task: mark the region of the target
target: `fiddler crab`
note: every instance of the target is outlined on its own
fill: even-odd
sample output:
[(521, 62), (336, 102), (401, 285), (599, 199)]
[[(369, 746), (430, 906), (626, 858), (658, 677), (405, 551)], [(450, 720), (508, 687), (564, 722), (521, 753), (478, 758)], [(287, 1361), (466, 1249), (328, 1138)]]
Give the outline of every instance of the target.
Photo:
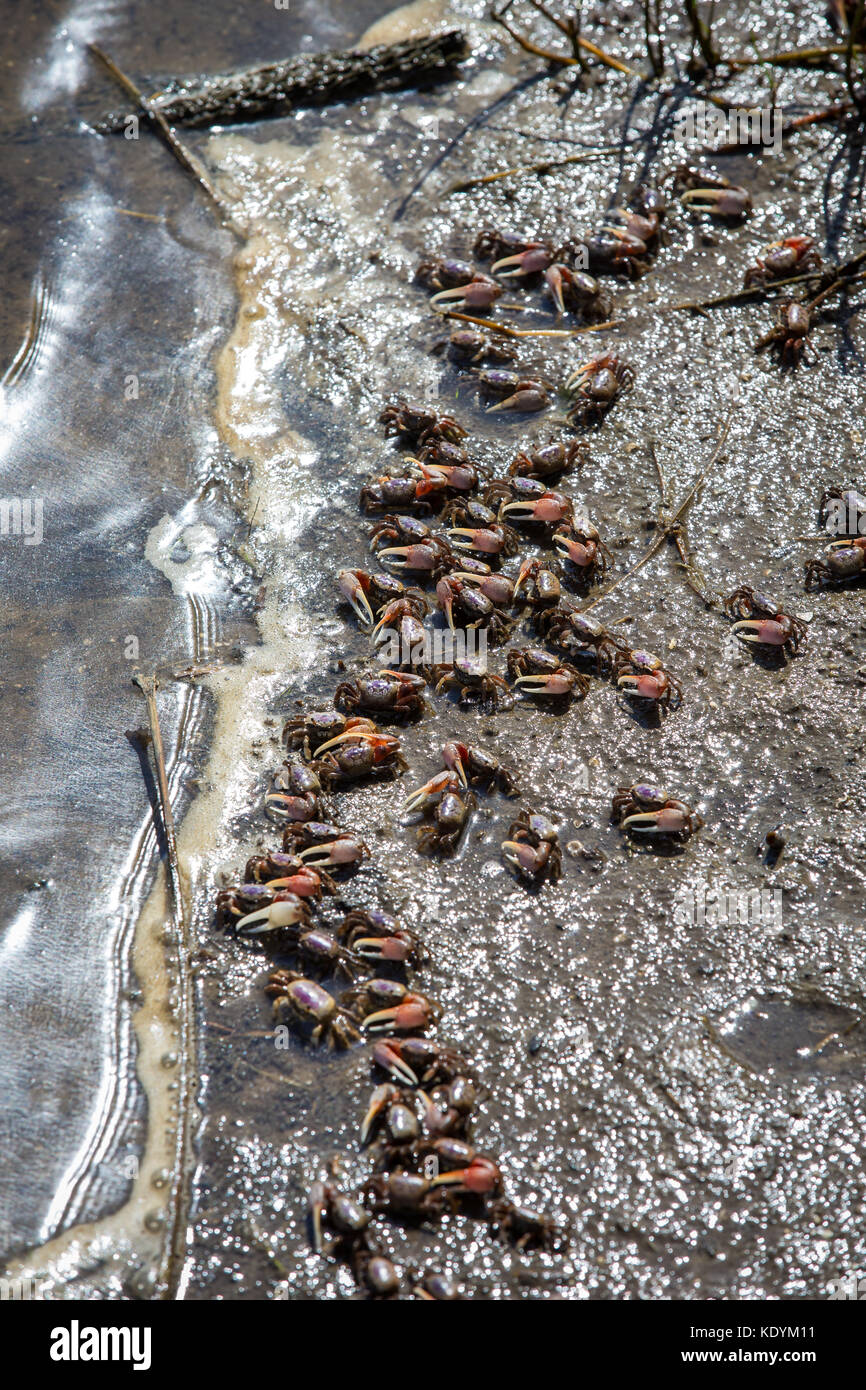
[(450, 855), (455, 852), (476, 803), (474, 796), (466, 787), (465, 778), (449, 768), (434, 777), (411, 793), (404, 801), (402, 811), (404, 817), (420, 813), (431, 817), (430, 823), (422, 825), (418, 832), (418, 847), (420, 851)]
[(390, 1039), (375, 1043), (372, 1050), (372, 1059), (375, 1065), (401, 1084), (414, 1087), (430, 1085), (438, 1082), (449, 1084), (457, 1077), (468, 1074), (470, 1067), (466, 1059), (453, 1049), (436, 1043), (429, 1039), (420, 1037), (409, 1037), (404, 1039)]
[(385, 435), (399, 436), (419, 446), (441, 440), (455, 444), (466, 437), (467, 431), (452, 417), (438, 414), (427, 406), (410, 404), (402, 397), (395, 402), (389, 403), (380, 416), (380, 422), (385, 425)]
[(552, 477), (571, 470), (576, 465), (581, 466), (587, 461), (587, 450), (585, 444), (577, 440), (566, 443), (561, 441), (518, 453), (507, 470), (509, 476), (521, 476), (538, 479)]
[(393, 1300), (399, 1296), (400, 1282), (400, 1272), (391, 1260), (381, 1254), (365, 1250), (358, 1250), (353, 1254), (352, 1265), (355, 1280), (367, 1289), (373, 1300)]
[(504, 279), (518, 279), (532, 282), (543, 278), (545, 289), (552, 299), (559, 317), (570, 311), (578, 313), (589, 321), (605, 316), (607, 309), (601, 297), (601, 288), (594, 277), (575, 267), (576, 255), (583, 248), (570, 242), (558, 248), (543, 240), (525, 238), (516, 234), (489, 228), (480, 233), (472, 250), (482, 259), (495, 259), (490, 271)]
[(342, 569), (337, 575), (337, 586), (340, 594), (351, 606), (363, 627), (373, 627), (378, 613), (383, 607), (404, 596), (404, 587), (397, 577), (384, 572), (372, 573), (359, 569)]
[[(287, 948), (287, 953), (300, 957), (307, 971), (313, 970), (330, 974), (343, 974), (353, 979), (365, 963), (343, 946), (333, 934), (320, 927), (312, 927), (293, 936)], [(272, 972), (264, 991), (272, 997), (283, 997), (292, 981), (291, 973), (284, 970)]]
[(682, 700), (682, 689), (680, 683), (665, 669), (661, 659), (641, 649), (627, 650), (618, 654), (613, 663), (613, 675), (616, 680), (618, 688), (631, 698), (638, 699), (667, 710), (678, 707)]
[(500, 522), (495, 512), (483, 501), (471, 499), (451, 501), (442, 513), (442, 521), (448, 524), (456, 521), (457, 525), (449, 525), (448, 536), (454, 547), (462, 551), (470, 551), (488, 557), (511, 556), (517, 553), (519, 538), (513, 528)]
[[(374, 674), (364, 675), (354, 682), (345, 681), (339, 684), (334, 695), (335, 706), (351, 711), (362, 709), (396, 719), (406, 719), (420, 716), (426, 707), (421, 693), (427, 684), (421, 676), (392, 670), (385, 668)], [(339, 738), (351, 737), (355, 730), (354, 724), (349, 720), (349, 727)], [(336, 738), (320, 747), (320, 753), (335, 745)]]
[(551, 402), (551, 392), (555, 389), (552, 383), (543, 378), (527, 377), (520, 372), (501, 369), (484, 369), (476, 372), (476, 378), (482, 393), (504, 397), (498, 403), (487, 408), (487, 413), (510, 411), (531, 413), (547, 408)]
[(487, 360), (499, 363), (514, 362), (517, 357), (516, 350), (505, 343), (496, 341), (477, 329), (462, 328), (452, 331), (447, 344), (449, 356), (459, 364), (473, 366)]
[(512, 708), (514, 701), (506, 681), (488, 670), (485, 656), (456, 658), (452, 663), (437, 665), (432, 669), (432, 678), (436, 695), (445, 689), (456, 688), (460, 705), (467, 707), (476, 707), (487, 714)]
[(442, 753), (446, 768), (455, 773), (463, 787), (478, 786), (489, 792), (495, 788), (508, 797), (517, 795), (518, 791), (514, 775), (511, 771), (481, 749), (461, 742), (448, 742), (443, 746)]
[(502, 855), (508, 865), (517, 871), (518, 875), (527, 882), (538, 883), (546, 876), (553, 882), (558, 882), (562, 875), (562, 858), (558, 835), (555, 827), (549, 819), (528, 809), (524, 809), (518, 819), (512, 823), (507, 840), (501, 846)]
[(815, 238), (805, 235), (792, 235), (768, 245), (756, 259), (756, 263), (745, 272), (744, 287), (748, 288), (754, 285), (764, 286), (773, 281), (811, 270), (821, 270), (823, 260), (815, 248)]
[(744, 641), (795, 655), (806, 640), (807, 628), (805, 622), (782, 612), (775, 601), (757, 592), (749, 586), (743, 585), (732, 593), (725, 601), (724, 605), (727, 615), (735, 620), (731, 631)]
[(536, 698), (564, 700), (584, 698), (590, 689), (590, 680), (569, 663), (563, 663), (554, 655), (542, 648), (511, 648), (507, 657), (508, 674), (521, 693)]
[(241, 936), (257, 936), (266, 932), (296, 928), (304, 929), (310, 925), (310, 912), (305, 898), (316, 895), (309, 892), (299, 893), (286, 889), (276, 889), (263, 884), (253, 882), (230, 886), (219, 891), (216, 902), (217, 924), (221, 928), (233, 926)]
[(777, 322), (773, 329), (756, 344), (755, 351), (761, 351), (770, 346), (777, 347), (781, 362), (797, 366), (809, 340), (809, 335), (812, 324), (810, 310), (806, 304), (791, 300), (780, 305), (777, 311)]
[(440, 1017), (441, 1007), (423, 995), (413, 992), (406, 986), (394, 980), (378, 978), (367, 980), (343, 993), (340, 1002), (342, 1007), (357, 1022), (364, 1033), (413, 1033), (422, 1032)]
[(354, 956), (379, 963), (390, 963), (396, 965), (418, 965), (428, 957), (418, 935), (402, 926), (396, 918), (384, 911), (355, 908), (349, 911), (336, 931), (337, 936)]
[(634, 279), (649, 269), (649, 258), (658, 240), (661, 219), (666, 209), (666, 199), (661, 192), (642, 185), (636, 190), (631, 207), (616, 207), (607, 212), (607, 219), (599, 232), (587, 238), (585, 243), (590, 270), (601, 273), (624, 274)]
[[(370, 855), (368, 847), (354, 832), (341, 829), (333, 824), (317, 822), (300, 822), (286, 826), (283, 833), (283, 855), (254, 856), (247, 864), (247, 876), (266, 875), (286, 856), (297, 856), (301, 862), (321, 872), (327, 869), (346, 867), (357, 864)], [(270, 887), (279, 886), (279, 880), (264, 878)]]
[(491, 276), (479, 271), (469, 263), (448, 259), (437, 259), (421, 263), (415, 276), (416, 282), (436, 291), (432, 296), (430, 302), (433, 306), (472, 312), (489, 309), (503, 293), (503, 287)]
[(825, 559), (814, 557), (805, 564), (805, 583), (807, 588), (823, 585), (842, 585), (861, 580), (866, 576), (866, 536), (858, 536), (847, 539), (841, 539), (832, 543), (825, 552)]
[[(553, 527), (564, 523), (569, 524), (573, 518), (573, 502), (566, 494), (546, 488), (534, 479), (520, 478), (512, 481), (509, 489), (513, 500), (505, 502), (500, 506), (500, 514), (519, 524), (538, 524)], [(497, 492), (504, 493), (504, 489), (501, 485)], [(488, 494), (493, 496), (493, 488)], [(535, 484), (530, 488), (529, 483)]]
[(281, 970), (273, 973), (266, 991), (273, 996), (274, 1017), (279, 1021), (287, 1020), (300, 1031), (309, 1031), (310, 1041), (315, 1045), (325, 1042), (333, 1049), (345, 1050), (361, 1040), (361, 1033), (352, 1014), (338, 1004), (331, 994), (316, 982), (290, 970)]
[(571, 656), (583, 658), (594, 657), (598, 674), (612, 672), (617, 662), (629, 654), (627, 644), (619, 637), (612, 634), (597, 621), (580, 612), (569, 600), (563, 600), (555, 606), (540, 609), (536, 615), (534, 625), (537, 631), (553, 644), (560, 647)]
[(331, 1184), (315, 1182), (310, 1190), (309, 1209), (313, 1249), (318, 1253), (324, 1253), (323, 1227), (327, 1227), (337, 1238), (331, 1249), (351, 1253), (367, 1249), (367, 1229), (372, 1219), (372, 1213), (361, 1204)]
[(587, 425), (600, 423), (619, 397), (632, 389), (635, 378), (634, 369), (610, 352), (584, 362), (566, 380), (564, 390), (575, 399), (567, 414), (566, 419), (573, 425)]
[(553, 1252), (561, 1248), (565, 1238), (565, 1232), (552, 1218), (533, 1210), (515, 1205), (506, 1199), (502, 1198), (491, 1204), (488, 1215), (491, 1233), (494, 1238), (510, 1242), (517, 1250), (538, 1249)]
[(676, 170), (674, 181), (676, 190), (683, 190), (679, 195), (681, 204), (694, 211), (708, 213), (715, 217), (731, 221), (738, 221), (748, 215), (752, 208), (752, 199), (747, 189), (733, 184), (715, 171), (705, 167), (697, 168), (685, 165)]
[(516, 603), (522, 590), (526, 597), (521, 601), (533, 608), (543, 608), (558, 604), (563, 596), (560, 579), (556, 565), (542, 559), (530, 558), (523, 561), (514, 585), (513, 600)]
[(471, 462), (446, 461), (440, 458), (412, 458), (406, 460), (402, 474), (387, 473), (373, 479), (362, 487), (359, 500), (363, 509), (369, 513), (381, 511), (392, 513), (394, 508), (402, 508), (422, 512), (438, 511), (451, 498), (465, 496), (476, 491), (484, 475), (484, 470)]
[[(401, 753), (399, 740), (395, 736), (383, 734), (373, 725), (372, 730), (364, 727), (349, 727), (345, 732), (319, 748), (318, 755), (310, 765), (311, 769), (328, 788), (349, 784), (368, 776), (390, 778), (405, 770), (407, 764)], [(357, 721), (367, 726), (370, 721)]]
[(618, 789), (613, 798), (612, 817), (625, 834), (643, 834), (675, 837), (680, 840), (688, 840), (704, 823), (702, 817), (681, 800), (669, 797), (665, 791), (647, 784), (635, 784), (630, 787)]
[(279, 822), (313, 820), (318, 818), (321, 812), (321, 802), (322, 784), (316, 772), (302, 763), (287, 761), (275, 775), (272, 790), (265, 796), (265, 811), (270, 818)]
[(553, 534), (553, 543), (558, 555), (576, 568), (584, 581), (589, 582), (603, 578), (612, 563), (612, 558), (595, 525), (585, 518), (575, 519), (567, 526)]
[(441, 1274), (434, 1271), (425, 1274), (421, 1280), (413, 1285), (412, 1291), (415, 1297), (423, 1301), (451, 1301), (460, 1300), (461, 1296), (459, 1286), (450, 1276)]
[[(452, 631), (458, 626), (468, 628), (484, 627), (492, 643), (497, 643), (507, 639), (512, 629), (512, 623), (499, 611), (493, 601), (478, 584), (477, 577), (458, 571), (441, 577), (436, 587), (438, 605), (444, 614)], [(509, 596), (513, 590), (509, 580), (508, 585)]]

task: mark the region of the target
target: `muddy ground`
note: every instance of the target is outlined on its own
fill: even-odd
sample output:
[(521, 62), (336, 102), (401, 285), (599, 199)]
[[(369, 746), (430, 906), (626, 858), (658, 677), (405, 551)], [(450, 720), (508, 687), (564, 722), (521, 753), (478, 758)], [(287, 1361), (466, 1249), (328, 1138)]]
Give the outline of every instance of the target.
[[(366, 1055), (276, 1049), (262, 987), (271, 956), (213, 931), (213, 895), (274, 832), (260, 810), (285, 716), (329, 703), (337, 681), (369, 668), (370, 644), (334, 591), (335, 571), (368, 560), (358, 488), (394, 454), (377, 421), (383, 400), (403, 392), (459, 417), (477, 460), (501, 474), (518, 448), (559, 435), (564, 399), (539, 417), (487, 415), (470, 381), (433, 350), (444, 334), (411, 274), (427, 253), (467, 256), (477, 230), (491, 223), (561, 239), (592, 227), (645, 176), (663, 185), (698, 147), (676, 138), (685, 84), (643, 88), (606, 69), (558, 76), (505, 42), (475, 2), (456, 12), (473, 37), (473, 62), (448, 90), (375, 99), (196, 140), (243, 234), (243, 245), (216, 222), (157, 143), (104, 142), (68, 125), (111, 104), (109, 88), (45, 30), (24, 34), (46, 87), (40, 118), (56, 136), (31, 135), (21, 94), (8, 177), (22, 212), (9, 237), (15, 291), (3, 314), (4, 362), (15, 355), (37, 269), (50, 286), (41, 346), (13, 394), (10, 493), (42, 483), (48, 545), (2, 552), (11, 577), (4, 685), (12, 734), (6, 776), (6, 976), (4, 1074), (10, 1069), (4, 1244), (16, 1256), (69, 1227), (75, 1233), (24, 1260), (57, 1291), (103, 1297), (146, 1292), (164, 1217), (152, 1135), (172, 1074), (167, 978), (142, 978), (143, 941), (158, 942), (164, 917), (140, 761), (123, 735), (143, 720), (123, 644), (137, 633), (142, 666), (217, 666), (205, 678), (165, 683), (162, 707), (198, 944), (199, 1140), (187, 1298), (356, 1297), (350, 1272), (310, 1253), (304, 1194), (334, 1160), (348, 1185), (367, 1174), (356, 1133), (372, 1082)], [(655, 535), (660, 501), (652, 441), (674, 506), (708, 464), (739, 385), (727, 440), (688, 516), (688, 534), (712, 607), (689, 588), (671, 543), (592, 612), (668, 662), (685, 689), (680, 710), (648, 718), (601, 680), (567, 712), (547, 714), (527, 702), (488, 717), (441, 696), (403, 736), (406, 775), (336, 797), (336, 818), (368, 840), (372, 858), (344, 888), (344, 901), (397, 910), (433, 953), (416, 982), (444, 1006), (439, 1035), (472, 1057), (486, 1089), (475, 1141), (501, 1161), (509, 1194), (568, 1223), (568, 1246), (557, 1254), (516, 1254), (462, 1214), (416, 1230), (378, 1221), (376, 1240), (406, 1268), (449, 1270), (471, 1298), (824, 1298), (834, 1280), (863, 1269), (863, 937), (863, 590), (805, 593), (802, 563), (819, 550), (817, 501), (826, 487), (862, 478), (863, 337), (856, 295), (820, 318), (799, 369), (752, 350), (774, 314), (761, 302), (693, 314), (670, 306), (736, 289), (761, 246), (795, 230), (813, 234), (823, 255), (841, 260), (861, 247), (860, 143), (829, 125), (784, 140), (778, 153), (727, 156), (717, 167), (752, 190), (754, 213), (735, 228), (672, 207), (650, 275), (606, 281), (616, 326), (589, 338), (524, 340), (520, 364), (557, 382), (593, 352), (613, 349), (635, 367), (635, 386), (588, 441), (589, 460), (563, 482), (613, 544), (616, 575), (637, 562)], [(554, 818), (567, 851), (562, 883), (528, 893), (499, 862), (513, 804), (484, 794), (456, 857), (425, 860), (399, 814), (403, 794), (438, 769), (441, 743), (456, 737), (485, 746), (517, 773), (526, 803)], [(243, 23), (234, 6), (207, 6), (222, 15), (192, 63), (193, 6), (164, 30), (126, 6), (99, 40), (139, 74), (231, 66), (282, 51), (355, 42), (385, 6), (348, 19), (335, 6)], [(679, 854), (629, 845), (609, 819), (612, 792), (640, 778), (660, 783), (698, 808), (706, 826)], [(805, 651), (788, 662), (766, 661), (733, 640), (718, 599), (744, 582), (770, 592), (809, 627)], [(786, 23), (730, 5), (718, 38), (732, 52), (748, 26), (760, 51), (829, 40), (820, 5), (806, 5)], [(765, 70), (728, 82), (726, 96), (803, 113), (837, 92), (832, 79), (796, 71), (769, 97)], [(642, 58), (639, 11), (622, 5), (619, 20), (586, 30), (603, 47)], [(575, 150), (588, 161), (450, 193), (457, 181)], [(687, 904), (760, 891), (767, 895), (749, 920), (700, 919)], [(438, 6), (416, 5), (386, 22), (382, 37), (449, 18)], [(781, 825), (787, 846), (776, 864), (766, 862), (764, 836)], [(162, 1020), (158, 1046), (142, 1041), (144, 1015)], [(154, 388), (124, 401), (130, 372)], [(83, 7), (68, 41), (93, 36)], [(505, 321), (549, 328), (541, 310)], [(61, 982), (47, 1012), (44, 977)]]

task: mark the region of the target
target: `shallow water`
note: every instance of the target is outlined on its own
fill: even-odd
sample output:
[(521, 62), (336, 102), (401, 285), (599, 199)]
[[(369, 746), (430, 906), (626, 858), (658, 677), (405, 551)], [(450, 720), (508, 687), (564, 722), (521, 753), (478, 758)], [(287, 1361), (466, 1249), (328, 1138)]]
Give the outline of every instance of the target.
[[(501, 472), (517, 448), (555, 433), (548, 418), (486, 416), (473, 390), (431, 350), (442, 334), (410, 276), (424, 253), (466, 255), (481, 225), (529, 226), (552, 238), (589, 226), (651, 166), (661, 180), (685, 155), (671, 134), (672, 109), (648, 95), (622, 122), (626, 80), (602, 73), (587, 91), (559, 91), (499, 44), (480, 4), (469, 4), (475, 60), (448, 94), (405, 94), (198, 141), (246, 238), (240, 250), (157, 144), (96, 141), (67, 123), (100, 110), (108, 88), (44, 33), (22, 35), (47, 73), (39, 115), (66, 144), (33, 141), (19, 114), (10, 182), (22, 190), (36, 153), (66, 169), (67, 191), (45, 230), (56, 191), (28, 194), (11, 255), (17, 289), (0, 320), (6, 362), (15, 354), (35, 275), (48, 287), (38, 351), (7, 395), (7, 495), (45, 477), (45, 544), (3, 552), (11, 600), (6, 844), (17, 856), (6, 878), (4, 1058), (16, 1057), (7, 1124), (18, 1157), (4, 1172), (7, 1250), (19, 1253), (76, 1222), (104, 1219), (26, 1260), (60, 1291), (143, 1292), (158, 1249), (172, 1083), (170, 985), (159, 957), (165, 906), (151, 886), (155, 844), (139, 761), (123, 734), (143, 721), (124, 642), (137, 635), (142, 666), (221, 665), (206, 681), (165, 682), (161, 705), (198, 941), (201, 1132), (186, 1297), (351, 1297), (352, 1277), (310, 1253), (303, 1222), (307, 1187), (336, 1158), (348, 1184), (367, 1171), (355, 1138), (371, 1082), (364, 1056), (275, 1050), (262, 984), (268, 957), (211, 931), (214, 890), (275, 835), (258, 810), (285, 717), (301, 703), (325, 707), (337, 681), (369, 667), (369, 643), (334, 597), (333, 573), (368, 557), (357, 489), (390, 453), (376, 416), (395, 390), (458, 415), (480, 461)], [(686, 585), (670, 545), (593, 612), (668, 659), (686, 689), (683, 707), (659, 723), (642, 719), (605, 683), (561, 717), (523, 704), (489, 719), (442, 699), (403, 736), (406, 777), (337, 797), (338, 820), (362, 832), (374, 852), (344, 898), (398, 910), (434, 951), (418, 985), (444, 1004), (441, 1034), (473, 1058), (488, 1089), (475, 1140), (500, 1159), (511, 1194), (570, 1223), (566, 1252), (517, 1256), (467, 1217), (446, 1217), (435, 1231), (376, 1226), (382, 1247), (405, 1264), (450, 1269), (474, 1297), (815, 1297), (865, 1258), (856, 1218), (862, 1206), (862, 786), (864, 623), (862, 591), (804, 596), (801, 573), (823, 488), (857, 476), (861, 458), (862, 349), (856, 316), (819, 325), (810, 360), (787, 374), (751, 347), (768, 326), (768, 307), (750, 304), (695, 318), (666, 306), (738, 286), (745, 263), (784, 230), (807, 230), (833, 255), (850, 255), (863, 225), (837, 136), (816, 130), (785, 144), (780, 157), (725, 159), (725, 173), (752, 186), (757, 208), (741, 229), (716, 228), (674, 207), (653, 273), (633, 284), (610, 280), (618, 328), (584, 341), (530, 340), (520, 363), (557, 380), (590, 353), (612, 346), (636, 366), (636, 387), (589, 438), (590, 462), (563, 483), (613, 541), (617, 573), (643, 554), (659, 504), (650, 440), (677, 503), (709, 459), (737, 380), (741, 391), (726, 446), (689, 515), (688, 534), (712, 594), (753, 583), (809, 622), (807, 652), (784, 666), (754, 660)], [(398, 814), (402, 794), (437, 769), (440, 744), (455, 736), (487, 746), (518, 773), (524, 798), (588, 851), (567, 855), (562, 883), (528, 895), (498, 861), (514, 804), (485, 795), (455, 860), (422, 860)], [(662, 783), (698, 807), (707, 825), (679, 856), (629, 849), (608, 819), (612, 791), (639, 778)], [(318, 9), (244, 26), (226, 6), (227, 26), (209, 33), (194, 66), (223, 68), (289, 48), (351, 42), (361, 33)], [(129, 6), (75, 20), (138, 73), (170, 71), (192, 47), (193, 17), (181, 10), (173, 33), (143, 34)], [(549, 173), (449, 195), (454, 181), (544, 155), (573, 140), (622, 152)], [(685, 912), (683, 902), (781, 889), (781, 908), (756, 921)], [(783, 823), (788, 845), (774, 869), (759, 854), (766, 832)], [(760, 41), (820, 41), (822, 23), (781, 38), (749, 14)], [(423, 4), (376, 33), (397, 35), (437, 11)], [(636, 53), (635, 40), (609, 29), (604, 44)], [(744, 102), (763, 99), (755, 77), (736, 86)], [(60, 987), (46, 1012), (45, 975)]]

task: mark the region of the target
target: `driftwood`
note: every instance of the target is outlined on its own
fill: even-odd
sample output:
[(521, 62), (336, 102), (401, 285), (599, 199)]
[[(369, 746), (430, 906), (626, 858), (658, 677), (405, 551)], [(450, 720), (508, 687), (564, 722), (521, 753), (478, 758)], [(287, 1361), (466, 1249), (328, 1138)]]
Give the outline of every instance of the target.
[[(147, 98), (149, 107), (170, 125), (193, 127), (228, 125), (282, 116), (299, 107), (328, 104), (374, 92), (387, 91), (453, 77), (455, 66), (469, 55), (468, 40), (460, 30), (451, 30), (438, 34), (411, 38), (395, 44), (375, 46), (365, 51), (332, 51), (299, 57), (233, 73), (173, 82)], [(114, 112), (96, 127), (101, 134), (122, 131), (130, 112)]]

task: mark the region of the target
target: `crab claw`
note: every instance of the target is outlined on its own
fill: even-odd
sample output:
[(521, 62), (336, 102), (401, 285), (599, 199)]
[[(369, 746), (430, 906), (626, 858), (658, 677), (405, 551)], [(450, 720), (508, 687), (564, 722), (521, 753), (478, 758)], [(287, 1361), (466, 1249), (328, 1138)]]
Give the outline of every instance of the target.
[(379, 559), (393, 568), (423, 571), (431, 571), (435, 566), (439, 558), (437, 550), (430, 546), (422, 543), (398, 547), (387, 547), (379, 552)]
[(437, 800), (441, 794), (448, 790), (455, 778), (454, 772), (449, 770), (438, 774), (406, 797), (402, 807), (402, 814), (407, 815), (423, 809)]
[(696, 188), (688, 190), (681, 195), (681, 202), (699, 212), (706, 212), (719, 217), (735, 219), (743, 216), (751, 210), (752, 204), (751, 196), (745, 188), (734, 185), (729, 187), (719, 188)]
[(562, 668), (550, 674), (532, 674), (520, 676), (515, 680), (514, 685), (522, 688), (527, 694), (539, 696), (558, 697), (569, 694), (575, 689), (575, 677), (573, 673)]
[(477, 551), (482, 554), (497, 555), (501, 553), (505, 543), (505, 537), (498, 528), (477, 528), (456, 527), (449, 529), (447, 533), (456, 549), (463, 550)]
[(550, 403), (550, 397), (547, 391), (539, 387), (529, 387), (519, 389), (502, 401), (488, 408), (486, 413), (492, 413), (504, 410), (512, 410), (524, 412), (534, 412), (546, 408)]
[(372, 1049), (372, 1057), (374, 1062), (396, 1080), (413, 1087), (419, 1086), (419, 1077), (399, 1055), (392, 1046), (385, 1042), (376, 1042)]
[[(560, 522), (570, 516), (572, 508), (571, 500), (560, 494), (548, 492), (535, 500), (515, 501), (505, 504), (501, 514), (517, 521), (540, 522), (552, 524)], [(532, 562), (528, 560), (521, 569), (519, 579), (525, 576), (524, 572)]]
[(321, 757), (322, 754), (334, 747), (350, 741), (364, 742), (372, 745), (381, 737), (375, 725), (367, 719), (354, 722), (340, 734), (320, 745), (317, 750), (317, 756)]
[(657, 811), (636, 813), (624, 818), (622, 828), (636, 833), (651, 834), (673, 834), (691, 828), (692, 816), (698, 822), (697, 829), (704, 821), (694, 813), (690, 813), (687, 808), (665, 807)]
[(237, 932), (251, 936), (288, 927), (304, 921), (308, 920), (308, 909), (297, 895), (279, 900), (268, 907), (256, 910), (240, 918), (236, 924)]
[(658, 700), (663, 693), (667, 683), (665, 678), (655, 674), (646, 673), (642, 674), (625, 674), (619, 677), (617, 685), (625, 693), (637, 698), (651, 700)]
[(310, 867), (301, 867), (295, 873), (279, 878), (268, 880), (265, 886), (271, 889), (278, 890), (287, 889), (298, 897), (321, 896), (322, 881), (318, 873)]
[(543, 869), (549, 858), (551, 848), (549, 844), (545, 842), (536, 847), (532, 845), (527, 841), (507, 841), (502, 842), (501, 852), (506, 863), (511, 867), (531, 875), (536, 875)]
[(358, 862), (370, 853), (367, 845), (356, 836), (346, 834), (337, 839), (302, 850), (299, 857), (317, 867), (339, 866)]
[[(447, 307), (475, 309), (488, 309), (503, 293), (503, 288), (488, 277), (478, 277), (464, 285), (441, 291), (431, 297), (430, 304), (447, 303)], [(456, 305), (452, 305), (451, 301), (457, 301)]]
[(517, 269), (507, 271), (502, 278), (514, 278), (534, 274), (545, 270), (551, 264), (552, 254), (551, 249), (542, 243), (531, 243), (521, 252), (498, 260), (491, 267), (491, 272), (495, 274), (502, 271), (504, 267), (513, 266)]
[(772, 619), (754, 619), (735, 622), (731, 629), (738, 637), (747, 642), (771, 646), (784, 646), (786, 641), (790, 638), (790, 630), (786, 628), (780, 623)]
[(592, 565), (597, 553), (597, 544), (593, 541), (583, 541), (570, 537), (564, 533), (556, 533), (553, 538), (554, 545), (559, 555), (579, 568), (584, 568)]
[(500, 1170), (492, 1160), (478, 1156), (466, 1167), (439, 1174), (431, 1180), (431, 1186), (458, 1186), (465, 1191), (478, 1195), (484, 1195), (497, 1190), (501, 1186), (502, 1178)]
[(564, 277), (563, 272), (567, 269), (555, 263), (545, 270), (545, 280), (550, 292), (559, 315), (564, 316), (566, 312), (566, 306), (564, 300), (563, 287)]
[(404, 1000), (398, 1005), (372, 1013), (365, 1018), (361, 1024), (362, 1031), (372, 1031), (376, 1032), (392, 1030), (399, 1032), (410, 1032), (423, 1028), (429, 1023), (433, 1010), (431, 1002), (421, 995), (407, 994)]
[(353, 942), (352, 950), (354, 954), (371, 961), (386, 961), (394, 963), (404, 963), (412, 953), (415, 944), (404, 934), (399, 932), (389, 937), (363, 937)]
[(374, 614), (369, 602), (360, 577), (360, 571), (345, 569), (338, 573), (338, 588), (351, 605), (362, 624), (366, 626), (372, 625), (374, 621)]
[(458, 742), (448, 742), (443, 747), (443, 758), (447, 767), (457, 776), (461, 785), (464, 789), (468, 787), (468, 783), (464, 763), (469, 751), (466, 745)]
[(373, 1090), (369, 1106), (363, 1118), (360, 1130), (360, 1142), (363, 1147), (369, 1141), (378, 1118), (398, 1093), (397, 1088), (390, 1083), (384, 1083)]

